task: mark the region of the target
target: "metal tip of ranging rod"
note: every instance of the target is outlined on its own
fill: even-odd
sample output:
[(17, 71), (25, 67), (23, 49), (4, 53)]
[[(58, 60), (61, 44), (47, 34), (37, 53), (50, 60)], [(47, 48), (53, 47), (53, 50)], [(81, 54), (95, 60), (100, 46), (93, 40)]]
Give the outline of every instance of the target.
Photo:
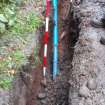
[(43, 76), (45, 79), (46, 75), (46, 67), (43, 67)]

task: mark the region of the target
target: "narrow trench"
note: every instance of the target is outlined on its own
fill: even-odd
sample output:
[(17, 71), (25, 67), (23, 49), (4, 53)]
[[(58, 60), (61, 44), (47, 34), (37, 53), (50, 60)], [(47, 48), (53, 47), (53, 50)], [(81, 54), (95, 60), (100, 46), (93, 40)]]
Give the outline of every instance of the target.
[[(54, 81), (52, 80), (51, 79), (51, 75), (47, 77), (47, 86), (45, 91), (47, 95), (47, 98), (44, 100), (40, 100), (39, 104), (37, 105), (69, 105), (68, 101), (69, 93), (69, 82), (68, 82), (70, 78), (69, 78), (71, 71), (72, 73), (71, 69), (72, 67), (71, 63), (73, 58), (74, 48), (75, 45), (78, 40), (79, 34), (79, 27), (78, 29), (79, 24), (79, 20), (80, 19), (76, 18), (74, 20), (73, 15), (75, 13), (71, 12), (70, 12), (67, 19), (64, 21), (63, 22), (63, 23), (59, 30), (59, 67), (60, 73)], [(51, 52), (52, 46), (52, 38), (50, 38), (49, 45), (49, 52), (48, 52), (50, 63), (49, 63), (50, 65), (49, 70), (51, 69), (52, 61), (52, 50)], [(62, 34), (64, 32), (65, 34), (62, 38)]]
[[(28, 101), (27, 101), (26, 105), (69, 105), (68, 101), (69, 93), (69, 82), (68, 82), (70, 78), (70, 74), (72, 69), (71, 70), (72, 66), (71, 63), (73, 58), (74, 48), (75, 45), (78, 40), (79, 34), (79, 23), (80, 23), (78, 18), (75, 18), (74, 20), (74, 14), (73, 10), (72, 12), (70, 11), (68, 16), (66, 20), (60, 20), (58, 21), (62, 21), (63, 24), (60, 26), (59, 33), (59, 68), (60, 72), (55, 81), (54, 82), (51, 78), (51, 75), (48, 75), (47, 80), (47, 87), (45, 88), (44, 89), (41, 85), (40, 87), (40, 82), (42, 78), (39, 77), (43, 76), (41, 74), (41, 72), (34, 73), (35, 77), (36, 76), (35, 80), (32, 84), (33, 87), (31, 88), (32, 92), (28, 93), (27, 98)], [(52, 40), (51, 35), (49, 39), (48, 58), (50, 66), (48, 66), (48, 71), (50, 71), (52, 63), (52, 44)], [(38, 93), (39, 92), (45, 92), (47, 96), (45, 99), (38, 99), (38, 100), (35, 98)], [(64, 32), (65, 34), (62, 38), (62, 34)], [(64, 13), (63, 15), (65, 15)], [(37, 81), (38, 79), (38, 83)], [(52, 26), (51, 27), (52, 29)]]
[[(13, 98), (11, 98), (14, 103), (13, 105), (71, 105), (72, 103), (70, 102), (69, 95), (71, 95), (72, 95), (72, 93), (70, 94), (68, 93), (74, 88), (70, 88), (69, 80), (74, 78), (73, 77), (73, 75), (70, 79), (70, 77), (72, 73), (72, 64), (74, 53), (76, 42), (78, 42), (79, 35), (80, 29), (79, 30), (80, 19), (75, 16), (75, 15), (77, 11), (72, 8), (69, 12), (68, 17), (64, 20), (63, 18), (63, 21), (60, 17), (65, 17), (66, 16), (62, 9), (61, 8), (62, 14), (62, 16), (59, 15), (59, 55), (59, 68), (60, 72), (56, 79), (53, 81), (51, 78), (50, 72), (52, 63), (52, 34), (49, 35), (51, 35), (49, 38), (49, 42), (48, 47), (49, 45), (48, 52), (48, 65), (51, 65), (49, 66), (48, 67), (48, 74), (46, 87), (44, 87), (41, 85), (42, 75), (42, 65), (38, 65), (36, 68), (32, 69), (28, 66), (26, 66), (26, 68), (21, 69), (28, 74), (27, 72), (33, 71), (29, 74), (31, 74), (33, 78), (32, 78), (33, 80), (31, 84), (30, 82), (30, 78), (25, 77), (25, 79), (23, 75), (20, 76), (22, 77), (17, 79), (19, 79), (17, 86), (15, 83), (15, 87), (16, 89), (14, 91), (15, 94)], [(42, 44), (40, 52), (43, 54), (43, 47), (42, 40), (39, 42)], [(40, 98), (38, 98), (39, 93), (46, 93), (43, 95), (44, 94), (39, 95), (42, 97)], [(93, 70), (95, 65), (94, 62), (94, 61), (92, 61), (93, 63)], [(92, 47), (90, 45), (89, 49), (89, 53), (91, 52), (90, 48)], [(100, 98), (100, 94), (99, 97), (95, 98), (95, 100), (99, 98)], [(53, 29), (52, 24), (50, 28), (51, 29)], [(90, 67), (90, 63), (86, 65)], [(74, 93), (73, 95), (73, 99), (74, 97), (76, 99)], [(65, 2), (68, 0), (61, 0)], [(27, 101), (23, 103), (23, 100)], [(89, 104), (91, 101), (92, 100), (89, 100)], [(97, 94), (92, 94), (96, 96)], [(75, 103), (74, 101), (78, 101), (77, 100), (72, 101)], [(44, 27), (41, 29), (44, 30)], [(63, 36), (62, 33), (65, 33)], [(63, 8), (64, 10), (65, 12), (65, 8)], [(62, 23), (61, 25), (60, 23), (61, 21)], [(42, 30), (41, 34), (42, 36), (42, 32), (43, 32)], [(102, 49), (100, 49), (99, 54), (101, 50)], [(96, 48), (100, 46), (95, 47)], [(89, 73), (91, 72), (89, 71), (88, 71)], [(85, 99), (84, 102), (86, 102)], [(62, 2), (61, 4), (63, 4)], [(94, 73), (93, 71), (92, 73)], [(77, 77), (76, 79), (78, 79)], [(93, 92), (95, 93), (95, 91)], [(99, 57), (100, 59), (100, 56)], [(99, 79), (100, 81), (100, 78)], [(100, 85), (99, 86), (100, 88)]]

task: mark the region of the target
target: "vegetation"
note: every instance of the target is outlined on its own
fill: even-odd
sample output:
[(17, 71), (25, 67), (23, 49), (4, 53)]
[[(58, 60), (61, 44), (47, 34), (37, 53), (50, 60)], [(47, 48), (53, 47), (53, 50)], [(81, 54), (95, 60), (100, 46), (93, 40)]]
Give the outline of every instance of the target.
[[(11, 84), (12, 79), (13, 81), (14, 76), (18, 71), (18, 69), (21, 65), (23, 62), (27, 62), (27, 60), (26, 55), (22, 52), (22, 48), (19, 48), (25, 45), (23, 44), (26, 44), (27, 38), (29, 33), (33, 32), (35, 29), (39, 27), (41, 23), (41, 19), (37, 16), (35, 14), (33, 11), (28, 12), (25, 16), (21, 16), (19, 13), (19, 7), (25, 0), (1, 0), (0, 3), (0, 37), (4, 36), (9, 37), (6, 39), (11, 39), (15, 37), (17, 41), (17, 38), (22, 41), (20, 46), (18, 46), (18, 43), (15, 47), (13, 44), (12, 48), (9, 44), (1, 46), (0, 44), (0, 48), (0, 81), (0, 87), (6, 89), (10, 88)], [(36, 49), (35, 52), (35, 58), (37, 62), (37, 58), (38, 60)], [(8, 43), (7, 41), (6, 43)]]
[(41, 22), (40, 18), (36, 16), (35, 15), (33, 12), (29, 13), (26, 17), (25, 16), (23, 21), (23, 17), (19, 17), (14, 27), (13, 26), (11, 30), (13, 34), (17, 34), (18, 32), (18, 35), (22, 35), (26, 33), (32, 32), (34, 30), (38, 27), (39, 27), (39, 26)]
[(7, 30), (12, 26), (14, 25), (16, 17), (16, 5), (14, 0), (2, 0), (0, 3), (0, 33), (3, 33)]

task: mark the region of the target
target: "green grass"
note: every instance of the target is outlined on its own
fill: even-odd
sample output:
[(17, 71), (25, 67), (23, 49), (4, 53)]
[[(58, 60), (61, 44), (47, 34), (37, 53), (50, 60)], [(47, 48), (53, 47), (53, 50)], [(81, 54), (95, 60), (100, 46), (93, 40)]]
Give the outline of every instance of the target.
[(16, 65), (22, 64), (22, 62), (26, 59), (25, 56), (22, 51), (18, 50), (15, 51), (10, 54), (10, 55), (12, 59), (12, 61), (16, 63)]
[(9, 77), (11, 76), (2, 75), (4, 76), (0, 78), (0, 87), (4, 89), (6, 89), (6, 90), (11, 88), (11, 83), (13, 79), (13, 76)]
[[(0, 88), (7, 89), (9, 89), (11, 86), (11, 81), (13, 80), (14, 76), (15, 75), (11, 73), (12, 71), (17, 72), (18, 72), (19, 69), (18, 69), (26, 60), (27, 62), (27, 59), (23, 52), (17, 47), (15, 51), (8, 52), (8, 54), (6, 54), (4, 59), (1, 60), (0, 58)], [(8, 35), (10, 39), (11, 38), (14, 36), (18, 37), (16, 36), (19, 36), (19, 38), (21, 38), (24, 42), (24, 40), (27, 41), (24, 39), (27, 39), (28, 35), (36, 30), (41, 25), (42, 21), (40, 18), (41, 17), (36, 16), (34, 12), (32, 11), (31, 11), (24, 17), (18, 14), (17, 14), (16, 18), (14, 20), (14, 24), (13, 26), (8, 29), (10, 30), (6, 30), (6, 35)], [(38, 56), (38, 48), (35, 48), (34, 53), (35, 60), (35, 64), (39, 63), (41, 61), (39, 57)]]
[(8, 54), (6, 58), (2, 60), (0, 60), (0, 72), (3, 71), (10, 69), (12, 69), (12, 65), (13, 66), (16, 68), (18, 68), (19, 64), (23, 64), (21, 63), (25, 61), (23, 60), (26, 60), (26, 58), (24, 54), (22, 54), (24, 53), (19, 50), (15, 50), (17, 51), (13, 51), (9, 53)]
[(14, 75), (18, 72), (19, 68), (22, 64), (24, 62), (27, 60), (24, 54), (22, 54), (24, 53), (19, 50), (15, 50), (17, 51), (10, 52), (7, 56), (6, 59), (2, 60), (0, 60), (0, 87), (6, 89), (10, 88), (12, 79), (13, 79)]
[[(0, 61), (0, 77), (2, 74), (5, 75), (0, 78), (0, 87), (4, 89), (9, 89), (11, 85), (11, 82), (13, 78), (13, 75), (9, 72), (8, 74), (8, 71), (12, 71), (15, 70), (13, 71), (18, 72), (18, 68), (26, 61), (27, 61), (27, 59), (23, 52), (18, 48), (14, 51), (8, 52), (8, 54), (7, 54), (5, 59), (1, 60)], [(35, 31), (40, 25), (41, 23), (41, 21), (39, 17), (36, 17), (34, 13), (30, 13), (26, 16), (28, 17), (23, 17), (25, 18), (24, 20), (26, 21), (17, 21), (14, 27), (12, 27), (9, 31), (11, 32), (9, 32), (11, 39), (13, 34), (14, 35), (18, 36), (23, 40), (28, 37), (28, 33)], [(35, 48), (34, 54), (35, 58), (35, 63), (36, 65), (39, 61), (40, 63), (40, 60), (38, 56), (38, 48)], [(4, 78), (4, 77), (8, 77), (9, 78)]]
[(12, 29), (11, 28), (11, 33), (14, 34), (18, 35), (16, 34), (23, 36), (21, 35), (26, 34), (36, 30), (41, 24), (41, 19), (35, 15), (36, 14), (32, 12), (30, 13), (25, 17), (24, 18), (23, 20), (22, 17), (19, 17), (16, 22), (16, 23)]

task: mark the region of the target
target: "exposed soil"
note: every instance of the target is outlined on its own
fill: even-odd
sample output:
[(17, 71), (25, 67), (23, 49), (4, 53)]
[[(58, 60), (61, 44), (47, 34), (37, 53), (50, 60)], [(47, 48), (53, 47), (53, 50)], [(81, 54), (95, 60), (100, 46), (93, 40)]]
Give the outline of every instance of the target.
[[(56, 79), (54, 80), (51, 79), (52, 60), (52, 33), (51, 31), (49, 39), (48, 58), (48, 71), (46, 87), (43, 87), (43, 85), (41, 85), (41, 81), (43, 80), (42, 75), (42, 67), (39, 65), (35, 67), (37, 68), (32, 69), (31, 66), (27, 68), (27, 65), (24, 65), (24, 67), (22, 67), (22, 71), (26, 72), (25, 73), (25, 75), (22, 73), (19, 73), (18, 79), (19, 77), (20, 79), (15, 82), (17, 85), (15, 85), (14, 92), (15, 93), (15, 91), (19, 91), (17, 92), (21, 94), (14, 94), (13, 96), (16, 97), (13, 103), (13, 105), (49, 105), (68, 105), (69, 87), (69, 82), (68, 84), (70, 69), (71, 71), (71, 63), (73, 55), (73, 48), (78, 37), (78, 30), (79, 32), (78, 25), (78, 19), (76, 19), (74, 20), (72, 16), (73, 12), (69, 12), (71, 11), (71, 5), (69, 1), (61, 1), (64, 2), (63, 5), (59, 1), (59, 47), (59, 70), (60, 72)], [(43, 38), (41, 38), (40, 40), (39, 38), (39, 43), (41, 43), (41, 47), (40, 52), (42, 53), (39, 53), (42, 58), (43, 54)], [(42, 27), (40, 31), (41, 31), (41, 35), (44, 31), (44, 27)], [(38, 98), (38, 96), (40, 93), (43, 98), (42, 99)], [(28, 75), (31, 75), (32, 79), (32, 81), (30, 77), (27, 77), (25, 76), (28, 73)], [(21, 89), (17, 89), (20, 88), (20, 83), (24, 84), (22, 86), (21, 84)], [(33, 62), (31, 58), (30, 60), (31, 64)], [(51, 23), (50, 29), (53, 27)], [(32, 71), (32, 73), (29, 73), (29, 71)], [(67, 16), (64, 18), (65, 14)], [(21, 97), (25, 97), (23, 98), (21, 100)], [(24, 92), (21, 91), (24, 89)], [(66, 6), (67, 8), (64, 7)], [(71, 18), (70, 20), (68, 19)], [(16, 83), (18, 82), (19, 84)]]
[[(23, 104), (20, 100), (21, 100), (21, 95), (15, 100), (13, 105), (105, 105), (105, 83), (104, 79), (105, 75), (104, 69), (105, 63), (104, 65), (105, 57), (104, 47), (99, 41), (101, 36), (105, 34), (104, 30), (100, 28), (101, 29), (97, 29), (91, 26), (90, 22), (91, 18), (93, 20), (97, 17), (98, 21), (101, 18), (104, 10), (104, 8), (101, 8), (105, 2), (105, 1), (101, 2), (97, 0), (83, 0), (85, 1), (81, 2), (78, 0), (74, 1), (72, 7), (67, 0), (63, 1), (65, 0), (60, 0), (59, 5), (59, 69), (60, 73), (54, 81), (51, 79), (50, 70), (51, 72), (52, 62), (52, 39), (50, 36), (48, 55), (48, 70), (47, 81), (44, 85), (40, 83), (43, 80), (42, 75), (42, 66), (38, 65), (35, 70), (32, 68), (32, 72), (28, 74), (30, 74), (32, 78), (29, 77), (27, 81), (27, 78), (23, 81), (23, 77), (21, 77), (21, 82), (22, 80), (23, 86), (21, 90), (25, 90), (24, 95), (25, 100)], [(43, 42), (40, 51), (41, 51), (40, 56), (43, 56)], [(25, 72), (30, 71), (31, 67), (26, 67)], [(68, 4), (71, 6), (69, 8), (65, 8)], [(20, 84), (19, 83), (18, 88), (20, 88)], [(89, 82), (93, 80), (95, 82)], [(22, 67), (23, 71), (25, 70)], [(70, 8), (69, 12), (68, 10)]]
[[(74, 7), (75, 16), (77, 16), (81, 21), (79, 27), (80, 27), (80, 31), (79, 36), (78, 43), (76, 43), (73, 58), (72, 64), (73, 68), (72, 67), (72, 72), (70, 75), (70, 81), (71, 85), (69, 91), (70, 89), (69, 96), (69, 104), (72, 105), (104, 105), (105, 103), (105, 93), (104, 95), (105, 89), (105, 82), (104, 80), (105, 70), (104, 62), (105, 56), (104, 48), (105, 46), (100, 43), (100, 38), (105, 35), (105, 30), (101, 28), (96, 28), (91, 25), (91, 20), (94, 21), (100, 22), (104, 14), (105, 6), (101, 6), (104, 4), (105, 4), (105, 1), (101, 0), (85, 0), (79, 5)], [(94, 88), (91, 88), (91, 86), (94, 86)]]
[[(32, 101), (35, 97), (36, 96), (31, 94), (29, 97), (32, 97), (30, 101), (26, 104), (34, 105), (36, 103), (38, 105), (68, 105), (69, 103), (68, 104), (69, 89), (69, 85), (68, 80), (69, 82), (69, 76), (71, 68), (71, 63), (73, 55), (74, 46), (78, 38), (78, 33), (79, 31), (78, 26), (79, 22), (78, 19), (76, 19), (74, 20), (72, 16), (73, 12), (74, 11), (70, 12), (70, 10), (72, 8), (66, 8), (64, 7), (68, 5), (68, 2), (70, 7), (70, 2), (65, 1), (67, 2), (61, 1), (65, 3), (62, 5), (60, 1), (59, 5), (60, 7), (59, 12), (60, 10), (59, 14), (60, 18), (59, 22), (59, 55), (59, 67), (60, 73), (55, 80), (52, 80), (51, 78), (51, 74), (49, 74), (52, 68), (51, 69), (52, 63), (52, 56), (51, 58), (52, 52), (52, 37), (51, 39), (52, 34), (50, 34), (49, 44), (48, 57), (48, 64), (51, 65), (47, 67), (49, 68), (48, 71), (47, 83), (46, 87), (43, 87), (43, 85), (41, 85), (41, 89), (39, 90), (39, 86), (38, 86), (39, 94), (43, 95), (43, 97), (42, 99), (40, 98), (33, 103)], [(36, 83), (34, 83), (34, 87), (37, 85), (38, 79), (35, 79)], [(64, 15), (68, 16), (64, 19)], [(62, 25), (60, 22), (60, 21), (62, 21)], [(33, 89), (35, 90), (37, 88), (35, 88)], [(69, 12), (67, 12), (68, 10), (69, 9)], [(36, 94), (36, 92), (33, 93)], [(70, 17), (70, 21), (69, 19)], [(37, 75), (36, 73), (35, 75)], [(65, 35), (62, 35), (63, 34)]]

